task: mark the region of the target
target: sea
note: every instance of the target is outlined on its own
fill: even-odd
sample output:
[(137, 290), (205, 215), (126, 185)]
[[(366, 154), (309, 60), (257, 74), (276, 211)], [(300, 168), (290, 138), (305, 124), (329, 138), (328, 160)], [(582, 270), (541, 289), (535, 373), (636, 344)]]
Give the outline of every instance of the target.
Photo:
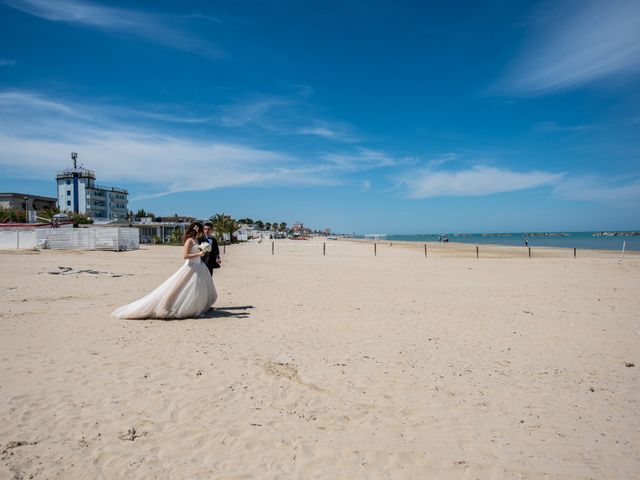
[(608, 236), (596, 235), (600, 232), (513, 232), (515, 233), (474, 234), (427, 234), (405, 235), (400, 234), (388, 235), (383, 239), (390, 241), (437, 242), (446, 235), (450, 242), (465, 243), (477, 245), (486, 244), (517, 246), (524, 246), (526, 238), (530, 247), (543, 247), (589, 249), (596, 250), (622, 250), (624, 241), (626, 250), (633, 250), (640, 251), (640, 236), (636, 235), (632, 236)]

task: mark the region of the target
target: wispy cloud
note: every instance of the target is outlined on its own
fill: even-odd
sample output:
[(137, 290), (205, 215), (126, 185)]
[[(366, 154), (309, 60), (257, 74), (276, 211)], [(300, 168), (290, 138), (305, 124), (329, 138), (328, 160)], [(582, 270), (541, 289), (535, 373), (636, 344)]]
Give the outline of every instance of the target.
[(528, 189), (556, 183), (562, 178), (563, 174), (540, 171), (520, 172), (478, 165), (467, 170), (447, 171), (428, 169), (412, 171), (400, 179), (400, 183), (406, 188), (406, 193), (409, 198), (449, 197), (464, 197), (481, 196)]
[(434, 168), (445, 164), (459, 159), (460, 155), (453, 153), (447, 153), (435, 157), (428, 160), (426, 165), (430, 168)]
[(345, 125), (334, 124), (324, 121), (316, 121), (313, 126), (302, 127), (297, 130), (296, 133), (304, 135), (316, 136), (336, 141), (349, 143), (352, 142), (357, 142), (361, 140), (360, 138), (352, 134), (349, 127)]
[(535, 126), (535, 130), (542, 133), (580, 133), (589, 131), (594, 129), (594, 125), (560, 125), (556, 122), (552, 121), (545, 121), (547, 122), (542, 122)]
[(361, 171), (375, 168), (401, 166), (413, 162), (413, 159), (408, 157), (402, 158), (395, 158), (386, 153), (360, 147), (351, 152), (326, 153), (320, 157), (329, 164), (342, 171)]
[(336, 153), (332, 156), (308, 154), (300, 157), (275, 149), (252, 145), (251, 139), (227, 140), (219, 133), (216, 140), (188, 138), (161, 128), (156, 124), (142, 126), (139, 122), (131, 123), (131, 116), (122, 113), (140, 112), (117, 107), (67, 102), (31, 92), (0, 91), (0, 170), (4, 176), (50, 179), (55, 171), (65, 165), (70, 151), (79, 151), (86, 166), (98, 170), (101, 178), (118, 183), (144, 185), (145, 192), (134, 197), (154, 197), (182, 191), (195, 191), (226, 187), (249, 186), (351, 185), (358, 188), (348, 177), (352, 173), (395, 163), (393, 159), (382, 152), (360, 149), (353, 153), (343, 155)]
[(593, 174), (566, 178), (553, 188), (554, 195), (562, 199), (604, 202), (636, 202), (640, 202), (640, 177), (610, 177)]
[(255, 126), (267, 131), (282, 135), (297, 135), (312, 136), (343, 143), (351, 143), (361, 141), (361, 138), (352, 133), (353, 128), (347, 122), (329, 121), (317, 118), (314, 114), (315, 107), (308, 103), (303, 92), (298, 95), (286, 96), (258, 96), (234, 103), (218, 107), (212, 121), (221, 126), (233, 128), (247, 126)]
[(529, 45), (515, 63), (497, 89), (510, 94), (535, 95), (581, 86), (609, 76), (619, 76), (638, 72), (640, 68), (640, 3), (636, 0), (617, 0), (612, 2), (604, 0), (571, 1), (549, 2), (543, 5), (544, 10), (535, 25), (535, 30)]
[(113, 33), (124, 34), (140, 38), (155, 43), (207, 57), (219, 59), (225, 56), (223, 51), (218, 47), (198, 38), (173, 25), (168, 16), (148, 13), (126, 8), (109, 6), (82, 0), (4, 0), (7, 5), (24, 12), (50, 21), (63, 22)]
[(280, 108), (292, 105), (293, 100), (282, 97), (261, 97), (220, 107), (215, 120), (219, 125), (227, 127), (235, 127), (244, 126), (250, 124), (262, 124), (269, 113)]
[(0, 58), (0, 67), (3, 66), (12, 66), (16, 64), (16, 61), (2, 58)]

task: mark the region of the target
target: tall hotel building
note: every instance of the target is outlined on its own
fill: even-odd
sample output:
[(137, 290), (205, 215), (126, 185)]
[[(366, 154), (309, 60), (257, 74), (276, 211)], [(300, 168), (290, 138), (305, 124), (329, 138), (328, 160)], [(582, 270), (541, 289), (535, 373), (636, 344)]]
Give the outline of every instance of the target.
[(95, 219), (108, 220), (128, 217), (128, 190), (119, 188), (96, 185), (94, 171), (77, 166), (77, 154), (72, 152), (73, 167), (57, 173), (56, 177), (58, 188), (58, 206), (61, 211), (71, 211), (84, 214)]

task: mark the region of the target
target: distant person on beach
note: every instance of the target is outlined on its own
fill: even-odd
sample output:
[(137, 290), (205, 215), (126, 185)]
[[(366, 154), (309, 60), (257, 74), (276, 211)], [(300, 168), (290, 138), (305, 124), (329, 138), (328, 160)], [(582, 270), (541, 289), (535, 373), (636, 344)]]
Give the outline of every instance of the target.
[(213, 274), (213, 269), (220, 268), (221, 264), (220, 254), (218, 242), (213, 235), (211, 222), (204, 223), (204, 234), (198, 239), (198, 243), (209, 243), (211, 247), (211, 251), (206, 253), (202, 258), (202, 262), (206, 265), (210, 273)]
[(112, 313), (112, 317), (123, 319), (145, 319), (150, 318), (167, 319), (190, 318), (196, 317), (207, 311), (217, 299), (217, 293), (211, 276), (201, 259), (206, 254), (196, 240), (204, 230), (201, 222), (193, 222), (184, 233), (183, 257), (186, 262), (163, 283), (150, 293), (138, 300), (118, 308)]
[(525, 243), (525, 247), (528, 247), (529, 243), (527, 238), (526, 237), (524, 241)]

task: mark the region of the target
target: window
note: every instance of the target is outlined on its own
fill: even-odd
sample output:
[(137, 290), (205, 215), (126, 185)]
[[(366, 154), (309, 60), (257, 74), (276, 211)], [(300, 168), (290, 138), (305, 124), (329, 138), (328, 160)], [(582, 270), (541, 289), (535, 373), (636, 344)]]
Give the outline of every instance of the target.
[(67, 206), (70, 206), (71, 205), (71, 201), (69, 200), (67, 200)]
[(67, 196), (70, 196), (71, 194), (71, 190), (67, 190)]
[(71, 184), (71, 180), (69, 179), (67, 179), (66, 182), (67, 185), (70, 185)]

